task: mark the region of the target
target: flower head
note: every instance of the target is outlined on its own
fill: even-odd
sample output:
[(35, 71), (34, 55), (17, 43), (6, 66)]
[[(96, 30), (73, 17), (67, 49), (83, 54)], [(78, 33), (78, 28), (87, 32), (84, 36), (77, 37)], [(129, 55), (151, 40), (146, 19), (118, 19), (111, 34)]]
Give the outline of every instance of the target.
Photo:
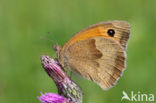
[(43, 103), (73, 103), (71, 101), (64, 97), (54, 93), (44, 93), (46, 94), (41, 93), (41, 96), (37, 98)]
[[(82, 92), (80, 87), (69, 78), (64, 70), (59, 63), (52, 58), (51, 58), (48, 56), (42, 56), (41, 59), (43, 68), (44, 68), (47, 73), (54, 81), (58, 89), (59, 96), (63, 97), (72, 102), (73, 103), (82, 103)], [(43, 102), (40, 100), (56, 100), (56, 99), (58, 100), (57, 96), (52, 93), (46, 93), (44, 96), (43, 93), (39, 100), (43, 103), (54, 103), (52, 102)], [(58, 103), (63, 103), (61, 102), (55, 102)], [(53, 98), (54, 99), (49, 99), (49, 98)], [(62, 100), (62, 98), (59, 99)], [(66, 101), (65, 103), (67, 103)]]

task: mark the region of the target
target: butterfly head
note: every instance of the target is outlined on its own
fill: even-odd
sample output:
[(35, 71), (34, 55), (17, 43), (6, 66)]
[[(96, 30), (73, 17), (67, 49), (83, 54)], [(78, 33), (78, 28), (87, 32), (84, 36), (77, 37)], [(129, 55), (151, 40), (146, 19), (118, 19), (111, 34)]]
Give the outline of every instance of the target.
[(53, 49), (59, 58), (59, 54), (61, 54), (59, 52), (61, 51), (62, 47), (57, 44), (55, 44), (54, 46), (53, 44)]

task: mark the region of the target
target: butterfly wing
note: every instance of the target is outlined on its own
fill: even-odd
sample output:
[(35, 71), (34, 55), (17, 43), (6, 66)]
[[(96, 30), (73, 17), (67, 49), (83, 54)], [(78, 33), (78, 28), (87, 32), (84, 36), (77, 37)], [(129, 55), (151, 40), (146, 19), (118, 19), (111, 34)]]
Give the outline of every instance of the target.
[[(130, 27), (128, 23), (124, 21), (107, 21), (109, 22), (104, 22), (93, 25), (75, 34), (63, 47), (58, 47), (60, 48), (55, 51), (57, 51), (58, 59), (60, 63), (63, 67), (66, 67), (74, 71), (75, 71), (81, 75), (86, 78), (94, 81), (98, 84), (104, 89), (107, 89), (114, 85), (118, 79), (121, 75), (125, 67), (125, 52), (130, 32)], [(108, 30), (110, 30), (110, 29), (114, 30), (115, 34), (115, 35), (111, 36), (108, 34)]]
[(66, 58), (66, 60), (62, 62), (60, 62), (67, 66), (66, 67), (78, 73), (82, 76), (97, 83), (101, 88), (106, 89), (107, 89), (113, 86), (121, 75), (125, 67), (125, 53), (124, 49), (120, 46), (120, 44), (113, 40), (103, 37), (95, 37), (90, 39), (80, 41), (69, 46), (64, 52), (64, 57), (62, 58)]
[[(73, 44), (74, 43), (78, 42), (82, 40), (84, 40), (95, 37), (105, 37), (113, 40), (117, 42), (125, 49), (126, 49), (126, 47), (128, 40), (130, 32), (130, 26), (127, 22), (123, 21), (114, 20), (116, 21), (112, 21), (104, 22), (92, 25), (87, 28), (82, 30), (74, 35), (64, 46), (63, 49), (67, 48), (68, 46)], [(113, 29), (115, 31), (115, 35), (114, 36), (110, 36), (108, 35), (108, 31), (109, 29)]]

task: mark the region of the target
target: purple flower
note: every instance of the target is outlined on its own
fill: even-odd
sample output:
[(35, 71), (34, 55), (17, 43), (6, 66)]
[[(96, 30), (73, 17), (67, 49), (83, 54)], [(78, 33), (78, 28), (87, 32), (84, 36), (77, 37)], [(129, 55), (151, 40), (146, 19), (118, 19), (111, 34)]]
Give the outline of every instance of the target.
[(57, 94), (53, 93), (44, 93), (46, 94), (41, 93), (41, 95), (38, 99), (43, 103), (71, 103), (73, 102), (69, 102), (71, 101), (66, 98)]
[(41, 59), (43, 68), (44, 68), (48, 75), (52, 78), (56, 85), (57, 86), (59, 95), (52, 93), (47, 93), (44, 95), (43, 93), (39, 98), (39, 100), (43, 103), (82, 103), (82, 95), (83, 97), (82, 93), (81, 88), (69, 78), (64, 70), (59, 63), (52, 58), (51, 58), (48, 56), (42, 56)]

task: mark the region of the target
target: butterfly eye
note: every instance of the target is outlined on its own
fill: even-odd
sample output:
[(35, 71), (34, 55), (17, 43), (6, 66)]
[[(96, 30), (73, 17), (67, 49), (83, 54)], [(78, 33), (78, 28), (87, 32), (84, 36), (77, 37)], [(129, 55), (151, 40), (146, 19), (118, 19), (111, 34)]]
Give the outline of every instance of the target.
[(112, 37), (114, 36), (115, 32), (113, 29), (109, 29), (107, 32), (108, 35)]

